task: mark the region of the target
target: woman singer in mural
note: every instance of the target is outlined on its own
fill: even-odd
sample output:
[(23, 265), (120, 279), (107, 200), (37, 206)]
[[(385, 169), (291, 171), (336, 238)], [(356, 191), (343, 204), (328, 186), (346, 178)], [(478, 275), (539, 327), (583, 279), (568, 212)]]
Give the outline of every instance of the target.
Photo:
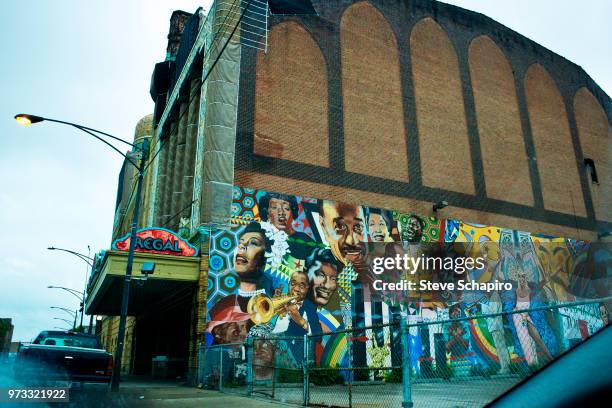
[[(274, 292), (272, 285), (272, 281), (264, 272), (266, 261), (266, 252), (271, 248), (272, 243), (268, 238), (261, 224), (254, 222), (250, 222), (246, 227), (239, 237), (237, 246), (234, 251), (233, 264), (233, 268), (240, 280), (240, 285), (238, 291), (238, 296), (245, 299), (250, 298), (258, 294), (265, 294), (268, 296), (273, 296)], [(246, 311), (246, 305), (247, 301), (242, 309)]]
[[(250, 222), (238, 236), (238, 243), (234, 250), (233, 259), (233, 271), (237, 274), (240, 281), (237, 294), (227, 296), (216, 303), (209, 313), (211, 318), (207, 326), (207, 332), (212, 334), (215, 343), (224, 343), (228, 339), (245, 341), (246, 334), (252, 323), (248, 321), (247, 306), (250, 299), (257, 295), (263, 294), (270, 297), (274, 295), (274, 290), (271, 279), (264, 272), (267, 254), (273, 255), (272, 247), (275, 242), (268, 237), (274, 236), (275, 231), (266, 231), (259, 222)], [(231, 325), (240, 327), (236, 330), (232, 329)], [(225, 336), (221, 333), (230, 333), (231, 335)]]
[(392, 225), (392, 218), (387, 210), (383, 210), (370, 208), (366, 208), (367, 230), (369, 238), (369, 242), (379, 243), (384, 242), (388, 243), (396, 241), (391, 235)]
[(258, 205), (262, 221), (267, 221), (280, 231), (284, 231), (288, 237), (288, 243), (291, 256), (296, 259), (305, 260), (308, 255), (308, 251), (311, 247), (307, 244), (314, 241), (305, 232), (296, 231), (293, 226), (293, 222), (299, 217), (299, 207), (296, 197), (283, 194), (266, 192), (258, 198)]

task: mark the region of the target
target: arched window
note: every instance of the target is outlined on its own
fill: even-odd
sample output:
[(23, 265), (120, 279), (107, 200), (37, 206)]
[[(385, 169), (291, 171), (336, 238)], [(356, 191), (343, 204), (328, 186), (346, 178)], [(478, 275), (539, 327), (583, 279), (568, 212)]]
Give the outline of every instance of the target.
[(343, 14), (340, 26), (344, 128), (345, 166), (347, 171), (378, 176), (389, 179), (408, 181), (408, 165), (398, 50), (395, 36), (387, 20), (377, 9), (367, 2), (360, 2), (349, 7)]
[(305, 28), (296, 22), (291, 21), (281, 23), (273, 27), (269, 34), (269, 47), (267, 53), (259, 52), (257, 56), (254, 137), (254, 150), (255, 154), (322, 166), (329, 167), (328, 128), (328, 85), (325, 61), (320, 49)]
[(410, 37), (411, 60), (415, 94), (421, 165), (423, 185), (472, 194), (475, 190), (472, 172), (472, 166), (463, 98), (457, 55), (448, 37), (441, 27), (432, 18), (426, 18), (415, 24)]

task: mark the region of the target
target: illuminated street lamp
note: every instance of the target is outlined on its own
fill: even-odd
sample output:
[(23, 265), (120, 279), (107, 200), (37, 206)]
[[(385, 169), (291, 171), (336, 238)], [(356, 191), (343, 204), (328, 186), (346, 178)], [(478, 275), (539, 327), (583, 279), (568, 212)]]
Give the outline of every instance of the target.
[(20, 124), (26, 126), (43, 121), (45, 119), (44, 118), (34, 115), (23, 114), (19, 114), (15, 116), (15, 118)]
[[(142, 185), (148, 149), (148, 141), (146, 140), (140, 145), (135, 145), (122, 139), (104, 132), (81, 125), (69, 122), (47, 118), (35, 115), (21, 113), (15, 116), (16, 121), (23, 125), (28, 125), (45, 121), (53, 122), (68, 125), (76, 128), (92, 136), (108, 146), (125, 158), (131, 164), (137, 169), (138, 173), (137, 184), (130, 236), (130, 242), (122, 295), (121, 311), (117, 339), (115, 355), (115, 364), (112, 377), (111, 388), (114, 392), (119, 389), (122, 358), (125, 335), (125, 330), (128, 308), (131, 277), (134, 257), (136, 238), (136, 233), (138, 226), (138, 218), (140, 209)], [(136, 162), (100, 136), (101, 135), (126, 144), (132, 147), (136, 154), (132, 156), (141, 162)]]

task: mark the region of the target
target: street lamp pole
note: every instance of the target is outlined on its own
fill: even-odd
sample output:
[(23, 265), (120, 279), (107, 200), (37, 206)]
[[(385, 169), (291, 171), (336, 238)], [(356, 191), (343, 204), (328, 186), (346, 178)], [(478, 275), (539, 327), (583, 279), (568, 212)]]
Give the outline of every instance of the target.
[(69, 324), (73, 324), (73, 330), (77, 329), (76, 328), (76, 314), (75, 317), (74, 323), (66, 319), (55, 317), (54, 318), (54, 319), (63, 321)]
[[(80, 303), (79, 303), (81, 310), (81, 319), (80, 324), (82, 328), (83, 317), (83, 313), (82, 309), (84, 306), (84, 292), (80, 292), (76, 290), (64, 287), (48, 285), (47, 288), (54, 289), (60, 289), (65, 291), (71, 294), (79, 299)], [(76, 318), (79, 308), (75, 313), (75, 329), (76, 327)]]
[(141, 195), (145, 158), (144, 153), (138, 167), (138, 172), (137, 189), (135, 199), (135, 204), (132, 219), (128, 257), (124, 282), (120, 318), (115, 356), (114, 368), (112, 373), (111, 388), (112, 391), (118, 391), (120, 380), (125, 333), (126, 322), (129, 303), (129, 298), (130, 286), (136, 240), (136, 234), (138, 226), (138, 219), (141, 200)]
[(76, 330), (76, 323), (78, 310), (73, 310), (75, 311), (66, 308), (60, 307), (52, 306), (49, 308), (54, 309), (61, 310), (67, 313), (72, 317), (74, 317), (73, 331), (75, 328)]
[[(83, 261), (89, 266), (88, 270), (93, 267), (93, 263), (94, 259), (87, 255), (71, 250), (63, 248), (58, 248), (51, 246), (46, 249), (51, 250), (62, 251), (71, 254), (77, 257)], [(87, 271), (86, 273), (83, 294), (83, 301), (81, 307), (81, 328), (83, 326), (84, 303), (87, 286)], [(90, 319), (89, 334), (92, 334), (92, 325), (93, 315), (90, 315)], [(90, 248), (88, 244), (88, 250)]]
[(66, 252), (76, 256), (85, 262), (91, 267), (93, 266), (93, 258), (90, 257), (81, 253), (67, 249), (54, 247), (55, 246), (53, 246), (46, 248), (49, 250), (54, 250)]
[(83, 293), (77, 290), (65, 287), (49, 285), (47, 288), (54, 289), (61, 289), (66, 291), (76, 297), (82, 302), (83, 300)]
[[(19, 114), (14, 117), (21, 125), (28, 125), (46, 120), (53, 122), (69, 125), (89, 134), (113, 149), (122, 156), (137, 169), (138, 173), (136, 196), (132, 219), (128, 257), (124, 282), (119, 326), (116, 346), (114, 366), (111, 383), (111, 391), (118, 391), (120, 382), (121, 369), (125, 335), (125, 330), (129, 301), (129, 294), (136, 239), (136, 233), (138, 226), (138, 218), (140, 209), (142, 185), (148, 146), (145, 139), (144, 145), (138, 146), (104, 132), (69, 122), (46, 118), (40, 116), (25, 114)], [(139, 164), (135, 163), (131, 158), (124, 154), (111, 144), (94, 133), (103, 135), (126, 144), (130, 146), (141, 154)]]

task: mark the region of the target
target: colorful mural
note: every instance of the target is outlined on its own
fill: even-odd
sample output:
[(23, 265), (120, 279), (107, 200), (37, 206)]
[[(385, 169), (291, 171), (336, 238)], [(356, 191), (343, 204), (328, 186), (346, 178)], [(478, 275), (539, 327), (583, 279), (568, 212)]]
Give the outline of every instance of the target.
[[(536, 308), (540, 306), (572, 301), (584, 297), (609, 296), (608, 271), (590, 267), (594, 259), (605, 263), (612, 259), (609, 249), (584, 242), (536, 235), (530, 233), (363, 206), (234, 187), (231, 228), (213, 230), (210, 237), (207, 345), (241, 343), (249, 336), (320, 337), (312, 350), (317, 365), (347, 367), (349, 338), (343, 333), (344, 329), (386, 323), (405, 318), (415, 322), (467, 316), (475, 318), (427, 329), (411, 328), (410, 339), (413, 368), (418, 371), (422, 364), (431, 364), (434, 349), (445, 353), (452, 369), (461, 370), (476, 366), (489, 367), (506, 372), (514, 362), (536, 367), (569, 346), (576, 331), (573, 323), (561, 313), (539, 310), (485, 319), (478, 315)], [(512, 291), (419, 291), (404, 293), (371, 290), (372, 273), (370, 267), (372, 258), (400, 254), (415, 256), (431, 253), (432, 249), (457, 256), (481, 257), (487, 260), (485, 267), (468, 269), (464, 277), (480, 283), (495, 282), (511, 283)], [(397, 345), (397, 334), (387, 329), (358, 338), (365, 346), (354, 346), (353, 359), (377, 367), (384, 360), (397, 360), (393, 350), (389, 353), (379, 348), (381, 344)], [(419, 279), (441, 282), (454, 278), (447, 270), (420, 270)], [(298, 367), (304, 356), (303, 343), (289, 344), (287, 353)], [(415, 278), (402, 269), (377, 276), (391, 282)], [(437, 347), (441, 335), (445, 347)]]

